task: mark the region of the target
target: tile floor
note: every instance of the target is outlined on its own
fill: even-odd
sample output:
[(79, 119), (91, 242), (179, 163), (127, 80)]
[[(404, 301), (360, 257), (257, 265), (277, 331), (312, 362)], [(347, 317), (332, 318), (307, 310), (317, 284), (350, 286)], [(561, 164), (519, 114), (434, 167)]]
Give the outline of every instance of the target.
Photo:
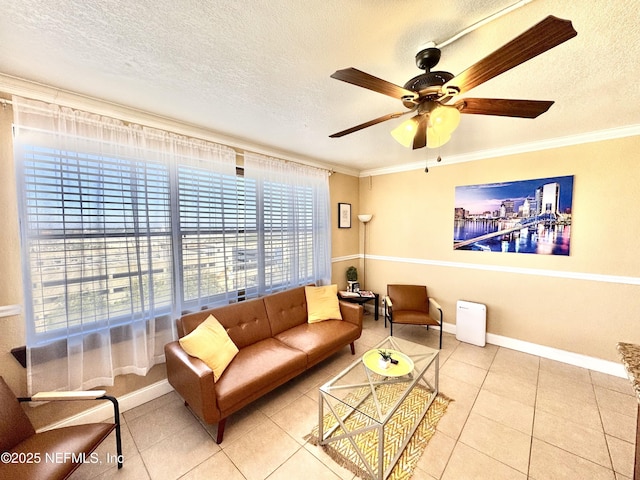
[[(491, 345), (482, 348), (458, 342), (454, 335), (444, 334), (440, 365), (440, 390), (455, 400), (437, 426), (437, 432), (427, 447), (413, 476), (413, 480), (509, 479), (626, 479), (632, 477), (637, 403), (627, 380)], [(86, 478), (174, 479), (277, 480), (354, 479), (354, 475), (337, 465), (318, 448), (305, 442), (303, 438), (317, 422), (318, 387), (354, 360), (348, 348), (229, 418), (223, 444), (214, 443), (215, 427), (205, 427), (186, 409), (177, 393), (171, 393), (124, 413), (122, 422), (124, 466), (119, 472), (114, 464), (84, 465), (71, 477), (75, 480)], [(372, 315), (365, 315), (362, 338), (356, 342), (357, 353), (362, 353), (388, 335), (383, 319), (375, 322)], [(396, 335), (437, 347), (438, 331), (406, 326), (394, 329)], [(108, 440), (99, 447), (100, 459), (115, 451), (114, 442)]]

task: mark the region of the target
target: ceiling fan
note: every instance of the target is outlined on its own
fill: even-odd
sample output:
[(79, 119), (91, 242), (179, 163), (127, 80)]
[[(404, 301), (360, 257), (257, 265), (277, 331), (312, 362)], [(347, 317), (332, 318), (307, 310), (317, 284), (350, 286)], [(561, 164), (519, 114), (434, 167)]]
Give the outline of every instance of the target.
[(416, 149), (424, 147), (436, 148), (446, 143), (460, 121), (460, 114), (475, 114), (527, 118), (535, 118), (549, 109), (554, 101), (480, 98), (461, 98), (456, 101), (456, 97), (522, 63), (578, 35), (570, 21), (549, 16), (540, 22), (456, 76), (446, 71), (430, 71), (440, 61), (441, 51), (435, 47), (424, 48), (416, 56), (416, 65), (426, 72), (411, 79), (402, 87), (353, 68), (348, 68), (337, 71), (330, 77), (400, 99), (408, 110), (402, 112), (388, 114), (331, 135), (331, 138), (341, 137), (388, 120), (412, 113), (416, 114), (401, 124), (391, 132), (395, 139), (404, 146)]

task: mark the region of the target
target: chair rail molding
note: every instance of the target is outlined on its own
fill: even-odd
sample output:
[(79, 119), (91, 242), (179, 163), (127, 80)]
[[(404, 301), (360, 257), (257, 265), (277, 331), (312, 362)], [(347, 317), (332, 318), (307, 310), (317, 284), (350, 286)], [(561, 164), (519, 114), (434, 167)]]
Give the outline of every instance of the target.
[(15, 305), (0, 306), (0, 318), (4, 317), (8, 317), (12, 316), (19, 315), (22, 313), (22, 306), (17, 304)]
[(489, 271), (507, 273), (513, 273), (527, 275), (532, 275), (579, 280), (583, 280), (610, 283), (633, 285), (640, 285), (640, 277), (625, 276), (566, 271), (503, 266), (444, 261), (425, 259), (372, 255), (368, 254), (367, 258), (371, 260), (387, 261), (392, 262), (445, 267)]

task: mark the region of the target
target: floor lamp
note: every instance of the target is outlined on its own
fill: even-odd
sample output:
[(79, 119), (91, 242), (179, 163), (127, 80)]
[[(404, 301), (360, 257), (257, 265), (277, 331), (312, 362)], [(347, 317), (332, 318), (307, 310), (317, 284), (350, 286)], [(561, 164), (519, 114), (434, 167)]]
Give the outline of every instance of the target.
[(366, 268), (366, 241), (367, 223), (372, 219), (373, 215), (371, 214), (359, 214), (358, 217), (359, 221), (364, 224), (364, 234), (363, 257), (363, 266), (362, 285), (362, 289), (365, 290)]

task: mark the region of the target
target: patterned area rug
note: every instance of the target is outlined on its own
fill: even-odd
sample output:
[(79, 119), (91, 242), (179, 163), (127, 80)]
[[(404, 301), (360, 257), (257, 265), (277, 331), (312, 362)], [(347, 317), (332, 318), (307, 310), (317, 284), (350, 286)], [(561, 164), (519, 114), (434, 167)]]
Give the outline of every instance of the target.
[[(444, 414), (451, 400), (441, 393), (435, 398), (388, 478), (395, 480), (405, 480), (411, 477), (417, 463), (430, 439), (435, 433), (437, 423)], [(387, 424), (384, 431), (385, 443), (383, 464), (386, 471), (418, 417), (433, 394), (424, 388), (416, 386)], [(371, 477), (351, 443), (348, 439), (342, 439), (322, 446), (326, 453), (335, 461), (361, 478)], [(378, 464), (378, 447), (377, 432), (372, 430), (356, 435), (355, 441), (371, 466)], [(398, 384), (382, 385), (377, 391), (380, 403), (392, 402), (398, 397)], [(372, 424), (371, 419), (356, 412), (347, 417), (345, 424), (350, 431)], [(324, 434), (337, 423), (332, 413), (326, 413), (324, 417)], [(318, 427), (316, 426), (306, 438), (311, 444), (318, 445)], [(361, 410), (371, 409), (371, 414), (376, 407), (370, 395), (361, 406)], [(339, 415), (345, 415), (349, 410), (343, 405), (333, 406)], [(330, 436), (334, 437), (342, 435), (344, 432), (340, 426)], [(367, 391), (363, 390), (353, 395), (363, 395)]]

